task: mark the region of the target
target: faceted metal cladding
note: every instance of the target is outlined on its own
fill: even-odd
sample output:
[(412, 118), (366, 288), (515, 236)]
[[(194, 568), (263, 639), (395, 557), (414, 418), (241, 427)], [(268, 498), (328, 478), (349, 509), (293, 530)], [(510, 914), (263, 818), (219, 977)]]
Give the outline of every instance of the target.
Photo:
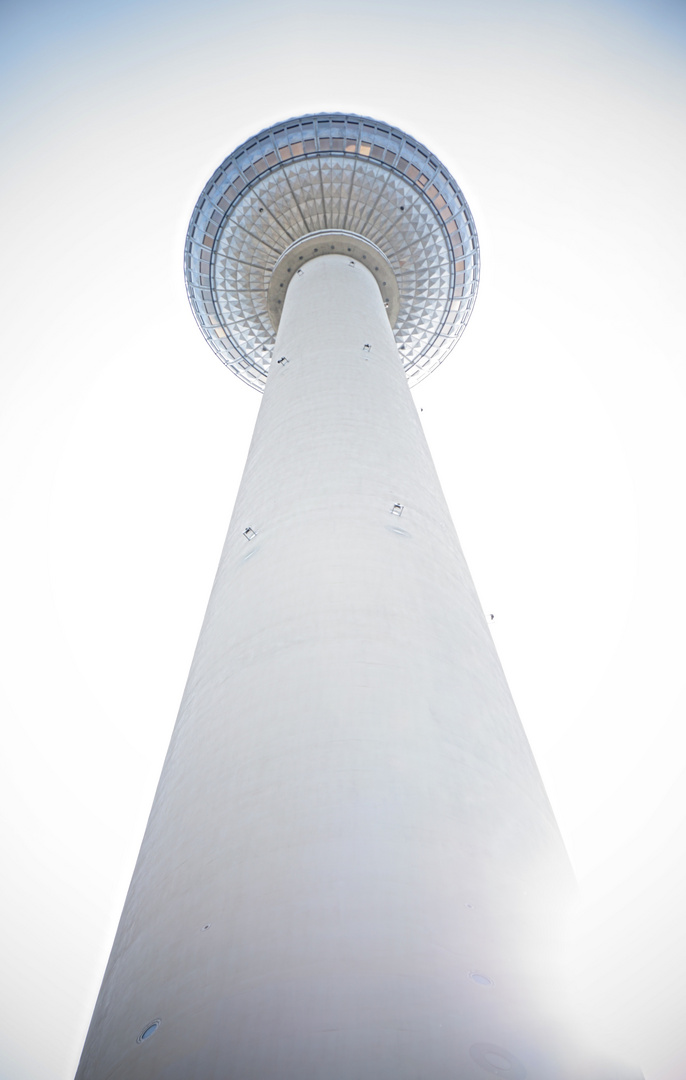
[(479, 274), (479, 250), (475, 226), (463, 194), (447, 169), (421, 144), (398, 129), (355, 115), (319, 114), (294, 119), (267, 129), (241, 146), (226, 159), (207, 184), (195, 208), (186, 238), (185, 269), (189, 299), (203, 334), (222, 361), (248, 384), (263, 390), (276, 332), (266, 304), (272, 272), (284, 251), (296, 241), (318, 230), (354, 232), (380, 248), (393, 270), (399, 288), (399, 309), (394, 333), (410, 385), (419, 382), (444, 360), (464, 330), (475, 299)]

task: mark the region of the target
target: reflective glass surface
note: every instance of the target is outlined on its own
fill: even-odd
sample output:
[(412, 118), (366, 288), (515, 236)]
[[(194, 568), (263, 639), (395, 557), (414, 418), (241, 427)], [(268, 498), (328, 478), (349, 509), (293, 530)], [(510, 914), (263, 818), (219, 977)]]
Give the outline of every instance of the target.
[(399, 130), (363, 117), (338, 114), (322, 114), (294, 119), (258, 134), (226, 159), (207, 184), (194, 210), (186, 239), (185, 270), (189, 299), (204, 335), (225, 364), (248, 383), (262, 390), (269, 366), (275, 334), (267, 309), (267, 293), (271, 272), (285, 248), (308, 233), (324, 229), (346, 230), (363, 236), (382, 249), (396, 275), (400, 293), (400, 308), (394, 331), (409, 381), (416, 384), (443, 360), (464, 330), (476, 295), (479, 267), (478, 242), (473, 220), (462, 193), (448, 171), (425, 147)]

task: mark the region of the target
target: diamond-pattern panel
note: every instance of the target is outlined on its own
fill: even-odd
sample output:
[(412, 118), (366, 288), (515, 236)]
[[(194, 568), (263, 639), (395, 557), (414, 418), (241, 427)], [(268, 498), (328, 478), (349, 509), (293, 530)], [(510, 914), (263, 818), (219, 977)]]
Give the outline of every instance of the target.
[(186, 284), (201, 329), (216, 352), (242, 379), (262, 388), (275, 335), (267, 311), (267, 291), (272, 270), (280, 254), (296, 239), (321, 229), (346, 229), (364, 236), (383, 249), (398, 279), (401, 305), (394, 332), (411, 382), (416, 382), (441, 362), (461, 333), (471, 311), (478, 282), (478, 248), (472, 218), (457, 185), (428, 151), (396, 130), (359, 117), (328, 115), (302, 118), (268, 130), (238, 149), (217, 171), (201, 196), (191, 221), (186, 246)]

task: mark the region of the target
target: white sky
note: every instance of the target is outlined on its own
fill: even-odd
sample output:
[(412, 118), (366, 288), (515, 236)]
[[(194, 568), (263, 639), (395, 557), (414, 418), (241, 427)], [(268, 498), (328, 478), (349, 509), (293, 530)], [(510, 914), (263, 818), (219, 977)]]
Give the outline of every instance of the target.
[(0, 12), (0, 64), (4, 114), (0, 441), (2, 708), (0, 951), (0, 1080), (70, 1080), (76, 1065), (187, 673), (260, 399), (216, 360), (193, 323), (181, 280), (183, 239), (194, 201), (216, 165), (241, 141), (268, 124), (302, 112), (337, 109), (364, 113), (404, 127), (440, 156), (466, 192), (480, 232), (483, 281), (472, 321), (450, 360), (415, 391), (436, 463), (506, 670), (581, 884), (576, 961), (589, 1023), (598, 1036), (643, 1064), (647, 1080), (682, 1080), (686, 1072), (686, 669), (685, 355), (684, 328), (686, 9), (681, 3), (530, 0), (340, 2), (46, 2), (6, 3)]

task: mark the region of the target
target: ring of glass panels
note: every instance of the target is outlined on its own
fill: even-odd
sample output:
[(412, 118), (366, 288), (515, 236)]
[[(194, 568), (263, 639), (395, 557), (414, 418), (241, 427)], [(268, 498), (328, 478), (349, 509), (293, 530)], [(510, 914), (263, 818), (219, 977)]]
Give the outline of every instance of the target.
[(243, 380), (262, 391), (269, 367), (276, 334), (266, 306), (270, 276), (283, 251), (300, 238), (319, 230), (344, 230), (364, 236), (383, 251), (397, 278), (400, 302), (394, 333), (410, 384), (415, 384), (438, 367), (463, 332), (475, 300), (479, 274), (479, 250), (475, 226), (464, 196), (447, 169), (421, 144), (396, 128), (353, 114), (306, 115), (269, 128), (242, 145), (222, 163), (203, 190), (191, 218), (185, 246), (185, 276), (190, 302), (201, 330), (219, 358)]

